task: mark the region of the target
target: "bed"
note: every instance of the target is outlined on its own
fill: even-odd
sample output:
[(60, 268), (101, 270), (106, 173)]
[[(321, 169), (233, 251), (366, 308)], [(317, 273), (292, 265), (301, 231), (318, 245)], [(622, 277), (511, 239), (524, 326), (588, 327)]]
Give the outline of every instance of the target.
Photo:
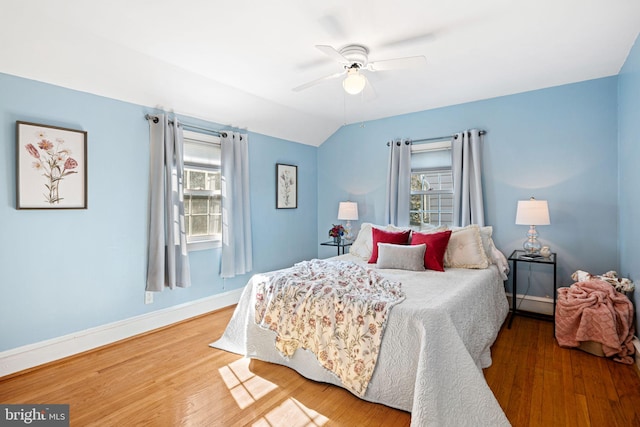
[[(504, 257), (495, 252), (495, 247), (485, 246), (484, 255), (489, 261), (484, 268), (469, 268), (468, 259), (463, 262), (466, 267), (448, 267), (441, 271), (430, 270), (420, 271), (392, 268), (376, 269), (383, 277), (401, 283), (405, 299), (393, 307), (389, 312), (374, 372), (361, 399), (411, 412), (411, 426), (509, 426), (508, 421), (484, 378), (482, 369), (491, 365), (490, 349), (508, 313), (508, 307), (503, 284), (508, 266)], [(210, 346), (268, 362), (289, 366), (307, 378), (344, 387), (338, 377), (320, 365), (315, 355), (308, 350), (298, 349), (291, 357), (285, 358), (274, 346), (275, 333), (258, 325), (255, 320), (256, 286), (265, 275), (256, 275), (248, 282), (224, 335)], [(372, 267), (358, 251), (364, 245), (357, 241), (356, 251), (331, 259)], [(458, 249), (471, 253), (454, 236), (468, 234), (465, 227), (464, 232), (452, 234), (451, 242), (458, 241)], [(494, 244), (490, 239), (481, 242), (474, 236), (474, 242)], [(365, 241), (365, 253), (372, 244)], [(457, 265), (450, 256), (449, 265)]]

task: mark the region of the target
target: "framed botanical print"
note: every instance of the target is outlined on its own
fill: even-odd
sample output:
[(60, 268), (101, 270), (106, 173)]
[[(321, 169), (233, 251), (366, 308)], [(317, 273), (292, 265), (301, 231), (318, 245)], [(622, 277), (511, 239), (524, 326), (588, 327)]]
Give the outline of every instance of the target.
[(16, 121), (16, 209), (87, 209), (87, 132), (83, 131), (25, 122)]
[(276, 164), (276, 209), (293, 209), (297, 208), (298, 187), (297, 170), (297, 166), (284, 164)]

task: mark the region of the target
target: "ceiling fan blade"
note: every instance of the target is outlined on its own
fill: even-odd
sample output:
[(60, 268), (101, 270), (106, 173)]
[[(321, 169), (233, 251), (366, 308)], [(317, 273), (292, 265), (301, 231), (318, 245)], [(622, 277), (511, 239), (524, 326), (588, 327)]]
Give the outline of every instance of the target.
[(412, 36), (388, 41), (380, 45), (380, 47), (389, 48), (396, 48), (414, 46), (414, 45), (429, 42), (431, 42), (436, 39), (436, 35), (434, 31), (429, 33), (419, 34)]
[(384, 71), (400, 69), (417, 68), (425, 66), (427, 64), (425, 56), (411, 56), (413, 57), (408, 57), (386, 60), (371, 62), (367, 65), (367, 69), (371, 71)]
[(363, 74), (363, 75), (365, 79), (366, 83), (365, 87), (363, 91), (363, 98), (365, 102), (369, 102), (373, 101), (378, 97), (377, 93), (375, 89), (368, 78)]
[(329, 80), (337, 78), (343, 75), (348, 71), (345, 70), (340, 72), (339, 72), (311, 81), (296, 87), (292, 89), (294, 92), (298, 92), (307, 89), (311, 87)]
[(324, 53), (338, 62), (344, 64), (349, 64), (350, 61), (334, 48), (332, 46), (324, 45), (316, 45), (316, 48), (323, 52)]

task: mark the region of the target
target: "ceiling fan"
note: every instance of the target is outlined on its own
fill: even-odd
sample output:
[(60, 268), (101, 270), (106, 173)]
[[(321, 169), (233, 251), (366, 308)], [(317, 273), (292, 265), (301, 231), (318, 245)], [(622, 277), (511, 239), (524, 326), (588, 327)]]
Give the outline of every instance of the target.
[(363, 91), (368, 82), (368, 80), (362, 72), (364, 71), (373, 72), (424, 67), (426, 64), (426, 57), (422, 56), (414, 56), (370, 62), (368, 60), (369, 49), (363, 45), (355, 44), (350, 44), (338, 50), (329, 45), (316, 45), (316, 48), (335, 60), (343, 66), (343, 70), (339, 72), (314, 80), (293, 88), (293, 91), (301, 91), (326, 81), (338, 78), (345, 75), (346, 77), (343, 81), (343, 87), (346, 92), (354, 95)]

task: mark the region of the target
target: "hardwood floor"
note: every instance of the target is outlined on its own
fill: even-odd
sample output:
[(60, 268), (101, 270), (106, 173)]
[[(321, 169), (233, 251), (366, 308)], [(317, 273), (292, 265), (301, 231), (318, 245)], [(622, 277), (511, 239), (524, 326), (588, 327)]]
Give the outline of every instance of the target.
[(640, 426), (640, 377), (635, 366), (625, 365), (575, 349), (565, 349), (558, 346), (553, 336), (553, 323), (534, 319), (516, 316), (511, 331), (504, 326), (492, 349), (493, 365), (484, 371), (488, 383), (513, 426)]
[[(220, 337), (234, 308), (227, 308), (164, 329), (34, 369), (28, 372), (0, 379), (0, 403), (69, 403), (71, 426), (288, 426), (409, 426), (410, 413), (362, 401), (341, 388), (306, 380), (288, 368), (253, 360), (208, 347), (209, 343)], [(513, 426), (640, 426), (640, 378), (632, 366), (623, 365), (576, 350), (562, 349), (554, 341), (551, 322), (516, 316), (511, 330), (503, 328), (492, 350), (494, 364), (484, 372), (488, 382)]]

